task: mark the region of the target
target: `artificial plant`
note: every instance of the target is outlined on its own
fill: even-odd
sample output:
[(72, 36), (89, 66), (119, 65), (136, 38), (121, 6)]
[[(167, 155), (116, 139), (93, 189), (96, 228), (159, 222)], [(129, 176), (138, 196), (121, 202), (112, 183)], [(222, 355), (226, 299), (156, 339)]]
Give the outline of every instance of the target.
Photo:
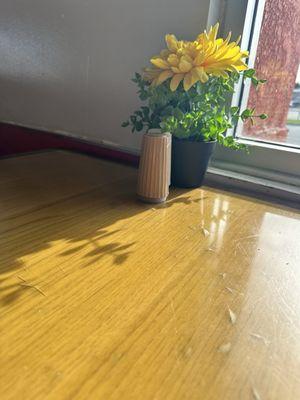
[(252, 123), (256, 117), (263, 119), (267, 118), (266, 114), (255, 115), (255, 108), (247, 108), (241, 111), (239, 107), (230, 107), (230, 99), (234, 91), (235, 85), (241, 77), (248, 79), (257, 87), (266, 81), (256, 77), (255, 69), (249, 69), (244, 61), (248, 56), (248, 51), (242, 51), (238, 45), (239, 39), (235, 42), (230, 42), (230, 33), (226, 39), (217, 38), (218, 23), (207, 32), (205, 31), (198, 36), (195, 41), (178, 41), (174, 35), (166, 35), (166, 41), (167, 47), (157, 56), (151, 58), (152, 68), (146, 68), (143, 74), (136, 73), (133, 81), (137, 84), (139, 97), (145, 104), (132, 114), (127, 121), (122, 124), (123, 128), (130, 125), (133, 131), (147, 131), (154, 128), (170, 132), (177, 138), (195, 141), (216, 141), (225, 146), (234, 149), (246, 148), (244, 144), (239, 143), (233, 136), (226, 136), (227, 129), (233, 127), (240, 119), (244, 122), (248, 120)]

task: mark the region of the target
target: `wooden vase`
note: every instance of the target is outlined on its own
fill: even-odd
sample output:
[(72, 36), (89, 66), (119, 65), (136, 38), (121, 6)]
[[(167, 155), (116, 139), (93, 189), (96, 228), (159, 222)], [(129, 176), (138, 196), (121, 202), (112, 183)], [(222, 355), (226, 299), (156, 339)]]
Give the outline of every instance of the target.
[(167, 199), (169, 192), (171, 168), (171, 133), (162, 133), (158, 130), (153, 129), (146, 133), (143, 137), (138, 177), (137, 194), (139, 198), (143, 201), (151, 203), (159, 203), (163, 202)]

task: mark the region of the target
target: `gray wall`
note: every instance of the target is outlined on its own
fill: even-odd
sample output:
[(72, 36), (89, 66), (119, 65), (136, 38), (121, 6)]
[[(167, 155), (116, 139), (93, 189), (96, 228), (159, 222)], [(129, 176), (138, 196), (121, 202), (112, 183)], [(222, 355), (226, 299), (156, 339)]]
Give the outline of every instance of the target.
[(25, 0), (1, 0), (0, 13), (0, 120), (53, 131), (61, 131), (97, 142), (103, 140), (113, 142), (129, 148), (139, 148), (140, 137), (119, 127), (121, 123), (138, 104), (134, 85), (129, 81), (134, 72), (146, 64), (150, 56), (157, 53), (163, 45), (163, 38), (166, 33), (170, 32), (188, 39), (194, 37), (198, 32), (206, 27), (210, 0)]

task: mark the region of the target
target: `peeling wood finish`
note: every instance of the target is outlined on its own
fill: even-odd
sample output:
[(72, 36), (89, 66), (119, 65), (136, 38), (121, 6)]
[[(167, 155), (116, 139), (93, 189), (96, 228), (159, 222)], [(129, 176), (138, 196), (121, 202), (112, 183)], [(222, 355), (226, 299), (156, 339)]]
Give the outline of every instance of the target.
[[(132, 168), (75, 154), (53, 152), (0, 160), (0, 248), (0, 379), (1, 399), (83, 399), (230, 400), (260, 398), (293, 400), (300, 398), (300, 256), (299, 252), (300, 218), (295, 211), (213, 189), (172, 190), (168, 203), (155, 207), (137, 202), (134, 195), (137, 171)], [(236, 315), (235, 324), (229, 319), (229, 309)], [(203, 235), (203, 226), (210, 234)]]

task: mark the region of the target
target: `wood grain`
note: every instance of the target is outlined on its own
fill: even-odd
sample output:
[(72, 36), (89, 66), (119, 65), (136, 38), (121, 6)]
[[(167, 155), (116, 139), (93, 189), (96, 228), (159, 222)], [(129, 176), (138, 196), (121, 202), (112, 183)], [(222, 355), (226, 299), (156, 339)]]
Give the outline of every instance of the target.
[[(300, 218), (295, 211), (208, 188), (189, 191), (172, 190), (166, 204), (155, 206), (137, 202), (134, 195), (137, 171), (132, 168), (63, 151), (0, 160), (0, 306), (0, 381), (1, 399), (202, 399), (254, 399), (257, 394), (262, 399), (300, 399), (300, 256), (299, 252)], [(236, 322), (230, 318), (229, 309), (235, 314)]]

